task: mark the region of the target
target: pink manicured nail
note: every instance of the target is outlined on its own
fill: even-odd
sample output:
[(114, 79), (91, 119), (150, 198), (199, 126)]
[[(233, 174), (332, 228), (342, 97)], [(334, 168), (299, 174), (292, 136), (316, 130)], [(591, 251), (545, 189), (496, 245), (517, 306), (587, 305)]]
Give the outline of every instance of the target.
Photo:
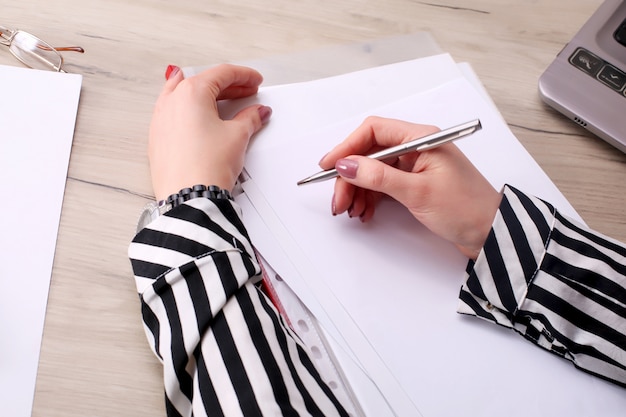
[(349, 179), (353, 179), (356, 177), (358, 168), (358, 162), (354, 160), (348, 159), (341, 159), (336, 162), (335, 167), (337, 171), (341, 176)]
[(335, 196), (333, 195), (332, 199), (331, 204), (332, 215), (335, 216), (337, 215), (336, 210)]
[(318, 165), (322, 164), (320, 163), (325, 159), (328, 154), (327, 152), (320, 160), (318, 164)]
[(168, 80), (172, 77), (176, 75), (180, 70), (181, 69), (177, 66), (173, 65), (168, 65), (167, 70), (166, 68), (165, 76), (166, 80)]
[(272, 110), (271, 107), (267, 106), (263, 106), (259, 107), (258, 111), (262, 124), (266, 124), (269, 120), (272, 114)]

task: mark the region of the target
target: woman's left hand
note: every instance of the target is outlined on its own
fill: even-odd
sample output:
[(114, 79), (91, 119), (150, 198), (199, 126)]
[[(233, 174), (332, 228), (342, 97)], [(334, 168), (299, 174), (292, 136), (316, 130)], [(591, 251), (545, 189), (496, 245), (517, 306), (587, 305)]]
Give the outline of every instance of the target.
[(150, 128), (148, 152), (154, 193), (157, 200), (162, 200), (184, 188), (198, 184), (213, 185), (231, 191), (243, 167), (244, 156), (250, 139), (271, 117), (271, 108), (259, 104), (250, 106), (242, 110), (231, 120), (222, 120), (218, 113), (217, 100), (242, 98), (256, 94), (263, 77), (254, 69), (233, 65), (223, 64), (207, 70), (195, 76), (185, 79), (182, 72), (176, 68), (170, 74), (156, 103)]

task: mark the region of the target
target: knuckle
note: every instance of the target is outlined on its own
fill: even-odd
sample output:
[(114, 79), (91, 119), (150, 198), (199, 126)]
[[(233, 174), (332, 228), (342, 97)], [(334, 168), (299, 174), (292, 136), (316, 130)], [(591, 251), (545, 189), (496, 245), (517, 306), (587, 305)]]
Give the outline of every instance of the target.
[(368, 172), (368, 178), (367, 180), (371, 187), (376, 190), (380, 190), (384, 188), (387, 184), (387, 178), (385, 169), (379, 164), (373, 164), (372, 168)]
[(246, 123), (245, 121), (238, 121), (236, 122), (232, 121), (233, 129), (237, 137), (246, 137), (250, 135), (251, 128), (250, 123)]
[(366, 117), (364, 121), (364, 124), (370, 126), (374, 126), (378, 125), (381, 121), (382, 119), (380, 116), (370, 115)]

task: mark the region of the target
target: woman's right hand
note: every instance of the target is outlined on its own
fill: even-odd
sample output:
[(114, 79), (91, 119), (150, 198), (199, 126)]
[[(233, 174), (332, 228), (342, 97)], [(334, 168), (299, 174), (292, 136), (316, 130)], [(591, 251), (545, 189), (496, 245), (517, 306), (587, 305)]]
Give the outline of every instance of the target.
[(374, 215), (375, 207), (382, 193), (390, 196), (405, 206), (415, 218), (436, 234), (453, 243), (465, 256), (476, 259), (489, 233), (501, 200), (501, 196), (456, 146), (449, 144), (424, 152), (416, 152), (401, 156), (397, 160), (386, 163), (363, 156), (437, 131), (436, 127), (377, 117), (369, 117), (343, 142), (337, 146), (319, 162), (322, 169), (336, 168), (340, 175), (336, 182), (332, 205), (333, 214), (348, 212), (351, 217), (358, 217), (367, 222)]

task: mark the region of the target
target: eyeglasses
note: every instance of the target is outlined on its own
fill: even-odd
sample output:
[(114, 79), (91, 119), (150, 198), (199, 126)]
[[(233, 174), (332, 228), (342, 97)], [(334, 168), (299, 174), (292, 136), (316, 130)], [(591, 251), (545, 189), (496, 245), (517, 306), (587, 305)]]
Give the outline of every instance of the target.
[(53, 47), (37, 37), (27, 32), (19, 30), (12, 30), (0, 25), (0, 44), (7, 46), (12, 54), (20, 61), (27, 66), (34, 69), (49, 70), (60, 72), (67, 72), (62, 69), (63, 63), (63, 58), (60, 52), (67, 51), (83, 53), (84, 49), (78, 46), (64, 47)]

